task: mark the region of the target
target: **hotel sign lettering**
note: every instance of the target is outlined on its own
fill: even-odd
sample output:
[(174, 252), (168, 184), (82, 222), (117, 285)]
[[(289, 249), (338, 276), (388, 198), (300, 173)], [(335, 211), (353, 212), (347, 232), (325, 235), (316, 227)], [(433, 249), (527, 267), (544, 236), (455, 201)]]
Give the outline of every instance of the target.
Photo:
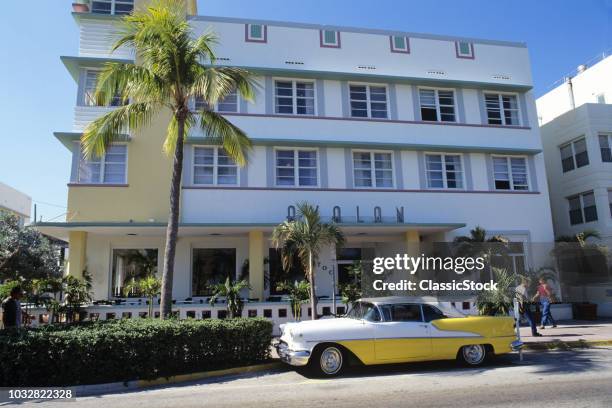
[[(348, 216), (343, 216), (341, 206), (334, 206), (332, 209), (332, 213), (331, 220), (337, 224), (354, 222), (361, 223), (383, 223), (383, 214), (380, 206), (375, 206), (370, 213), (371, 215), (366, 215), (362, 213), (359, 206), (355, 207), (354, 215)], [(404, 206), (395, 207), (395, 216), (392, 218), (387, 218), (386, 222), (404, 223)], [(295, 206), (291, 205), (287, 207), (287, 220), (291, 221), (296, 219), (296, 210)], [(316, 209), (320, 209), (318, 205)]]

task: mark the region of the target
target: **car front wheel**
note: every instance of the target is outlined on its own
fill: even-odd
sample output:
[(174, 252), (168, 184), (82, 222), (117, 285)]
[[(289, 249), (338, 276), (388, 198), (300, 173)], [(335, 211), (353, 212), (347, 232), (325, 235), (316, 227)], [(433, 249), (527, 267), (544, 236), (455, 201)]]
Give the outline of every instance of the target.
[(310, 367), (313, 374), (324, 377), (332, 377), (340, 375), (344, 368), (346, 363), (345, 355), (343, 351), (339, 346), (332, 344), (318, 346), (315, 350), (310, 360)]
[(468, 345), (464, 346), (459, 350), (458, 357), (459, 361), (468, 366), (478, 366), (482, 365), (485, 361), (487, 357), (487, 350), (484, 345), (475, 344), (477, 345)]

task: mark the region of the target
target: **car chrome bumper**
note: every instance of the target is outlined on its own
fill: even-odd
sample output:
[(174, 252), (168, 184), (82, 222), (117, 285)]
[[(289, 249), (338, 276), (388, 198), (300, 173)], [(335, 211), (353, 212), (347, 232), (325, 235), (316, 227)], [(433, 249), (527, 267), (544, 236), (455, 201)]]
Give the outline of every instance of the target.
[(285, 342), (280, 341), (276, 343), (275, 342), (274, 346), (281, 360), (286, 363), (293, 366), (303, 366), (307, 365), (310, 357), (310, 352), (305, 350), (290, 350)]
[(518, 340), (516, 340), (512, 342), (510, 346), (513, 351), (517, 351), (521, 349), (523, 347), (524, 343)]

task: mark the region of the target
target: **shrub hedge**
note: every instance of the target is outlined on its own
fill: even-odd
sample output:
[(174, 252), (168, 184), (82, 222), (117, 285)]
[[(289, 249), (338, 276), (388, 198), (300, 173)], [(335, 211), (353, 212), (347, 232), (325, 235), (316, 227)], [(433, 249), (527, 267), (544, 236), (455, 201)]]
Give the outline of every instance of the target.
[(269, 349), (272, 337), (272, 322), (262, 318), (237, 319), (181, 320), (134, 319), (95, 322), (67, 325), (51, 325), (35, 329), (7, 330), (0, 332), (0, 386), (60, 386), (103, 383), (141, 379), (151, 379), (192, 372), (213, 370), (262, 362), (269, 358)]

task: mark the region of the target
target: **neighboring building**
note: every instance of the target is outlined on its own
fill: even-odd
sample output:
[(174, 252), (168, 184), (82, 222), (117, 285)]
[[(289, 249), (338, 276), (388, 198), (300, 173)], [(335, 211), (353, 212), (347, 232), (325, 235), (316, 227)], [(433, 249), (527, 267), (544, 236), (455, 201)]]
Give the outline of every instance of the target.
[(565, 82), (539, 98), (536, 103), (541, 120), (541, 129), (554, 225), (555, 235), (573, 235), (590, 228), (599, 232), (605, 244), (612, 248), (612, 56), (608, 56), (591, 67), (580, 66), (575, 76), (566, 78)]
[(20, 222), (22, 225), (30, 223), (31, 210), (32, 202), (31, 197), (5, 184), (0, 182), (0, 211), (6, 211), (14, 214), (19, 217)]
[[(330, 297), (334, 272), (341, 283), (349, 279), (345, 269), (354, 261), (409, 251), (418, 254), (420, 244), (450, 240), (479, 225), (492, 234), (502, 234), (517, 242), (516, 268), (535, 267), (547, 262), (530, 251), (530, 243), (551, 242), (553, 235), (547, 185), (527, 47), (519, 43), (380, 30), (192, 15), (188, 18), (197, 35), (211, 28), (221, 39), (216, 51), (220, 63), (249, 68), (260, 87), (254, 104), (233, 95), (214, 107), (251, 136), (254, 146), (247, 168), (239, 168), (218, 148), (206, 145), (201, 133), (190, 134), (186, 145), (180, 227), (174, 279), (174, 297), (178, 300), (208, 295), (205, 283), (241, 275), (245, 261), (249, 261), (250, 298), (264, 299), (274, 294), (280, 267), (277, 254), (269, 240), (272, 229), (292, 213), (294, 203), (305, 200), (319, 206), (324, 219), (336, 219), (347, 236), (347, 247), (338, 253), (331, 247), (323, 252), (317, 270), (317, 294)], [(114, 107), (96, 106), (91, 98), (98, 70), (108, 60), (133, 61), (133, 53), (126, 49), (110, 55), (110, 36), (119, 13), (130, 0), (92, 1), (92, 13), (73, 13), (81, 34), (78, 55), (61, 58), (79, 87), (73, 130), (54, 134), (73, 154), (68, 200), (68, 223), (39, 223), (41, 231), (70, 241), (69, 273), (79, 276), (86, 268), (93, 276), (94, 299), (118, 297), (127, 278), (154, 270), (161, 272), (171, 172), (170, 159), (161, 152), (167, 118), (158, 117), (150, 128), (125, 137), (98, 160), (86, 161), (81, 158), (79, 139), (86, 124)]]

